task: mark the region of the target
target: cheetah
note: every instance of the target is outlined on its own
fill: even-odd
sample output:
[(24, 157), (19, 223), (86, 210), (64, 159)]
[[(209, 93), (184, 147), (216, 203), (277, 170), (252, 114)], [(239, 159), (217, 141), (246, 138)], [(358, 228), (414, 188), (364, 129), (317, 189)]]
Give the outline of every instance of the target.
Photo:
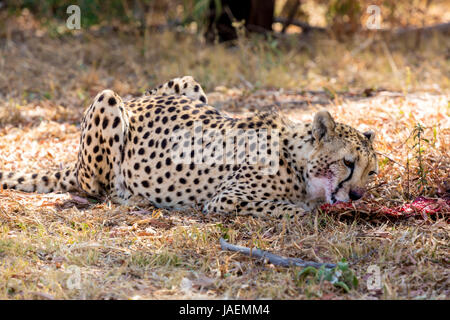
[(3, 188), (39, 193), (81, 191), (95, 197), (105, 198), (117, 203), (131, 205), (138, 203), (152, 204), (157, 207), (178, 210), (195, 207), (205, 213), (251, 215), (259, 217), (276, 217), (302, 215), (321, 204), (354, 201), (362, 198), (370, 177), (378, 172), (376, 153), (373, 148), (374, 133), (370, 131), (362, 133), (347, 125), (335, 122), (328, 111), (318, 111), (311, 123), (294, 123), (275, 111), (263, 112), (244, 118), (231, 117), (208, 105), (207, 97), (199, 84), (190, 75), (171, 80), (139, 97), (125, 102), (112, 90), (102, 90), (83, 114), (77, 163), (62, 170), (27, 174), (12, 172), (0, 172), (0, 184)]

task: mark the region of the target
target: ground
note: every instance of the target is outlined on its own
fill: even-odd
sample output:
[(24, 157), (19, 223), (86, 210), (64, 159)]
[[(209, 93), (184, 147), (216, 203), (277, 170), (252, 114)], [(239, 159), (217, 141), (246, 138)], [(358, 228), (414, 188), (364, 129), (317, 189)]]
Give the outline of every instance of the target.
[[(447, 48), (433, 47), (434, 39), (414, 52), (377, 44), (372, 52), (357, 46), (325, 42), (298, 54), (295, 48), (267, 47), (258, 43), (239, 48), (211, 47), (199, 43), (197, 37), (170, 33), (150, 36), (146, 41), (157, 41), (161, 47), (145, 46), (122, 35), (109, 38), (37, 36), (11, 32), (11, 38), (0, 39), (0, 170), (26, 170), (62, 167), (76, 160), (81, 113), (98, 91), (110, 87), (126, 98), (139, 95), (148, 89), (175, 76), (191, 74), (204, 86), (212, 105), (236, 117), (275, 105), (287, 116), (297, 121), (311, 121), (315, 111), (325, 107), (337, 120), (362, 130), (371, 129), (377, 132), (375, 147), (379, 154), (380, 173), (371, 186), (369, 194), (351, 208), (334, 211), (319, 210), (280, 226), (278, 221), (235, 216), (225, 218), (219, 215), (204, 216), (199, 212), (171, 212), (150, 207), (129, 207), (97, 202), (80, 194), (29, 194), (7, 190), (0, 190), (0, 299), (99, 299), (176, 298), (368, 299), (446, 299), (450, 298), (448, 245), (450, 237), (449, 212), (441, 211), (435, 216), (394, 217), (366, 210), (367, 206), (393, 208), (410, 202), (420, 195), (444, 201), (448, 191), (450, 130), (449, 111), (449, 65), (444, 56)], [(218, 242), (221, 236), (226, 236), (230, 243), (256, 247), (281, 255), (325, 262), (337, 262), (346, 258), (359, 281), (358, 286), (347, 293), (327, 281), (319, 282), (300, 274), (302, 269), (277, 267), (238, 254), (222, 251)], [(382, 277), (382, 290), (367, 290), (368, 267), (372, 265), (379, 266)], [(416, 143), (418, 122), (425, 127), (421, 140), (420, 153)], [(328, 51), (330, 47), (339, 52), (339, 59)]]

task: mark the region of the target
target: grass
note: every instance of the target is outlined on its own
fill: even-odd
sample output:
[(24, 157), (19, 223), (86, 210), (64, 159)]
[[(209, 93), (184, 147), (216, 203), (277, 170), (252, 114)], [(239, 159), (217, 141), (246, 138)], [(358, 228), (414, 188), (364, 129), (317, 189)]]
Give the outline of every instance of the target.
[[(447, 212), (442, 212), (436, 217), (396, 217), (364, 212), (364, 205), (396, 207), (421, 195), (442, 200), (448, 194), (449, 150), (449, 64), (444, 55), (449, 46), (438, 38), (429, 39), (414, 50), (394, 42), (385, 46), (377, 42), (364, 50), (355, 42), (339, 43), (333, 40), (319, 40), (303, 45), (292, 39), (239, 41), (238, 47), (206, 46), (196, 36), (180, 33), (150, 34), (148, 40), (122, 34), (94, 38), (89, 33), (51, 37), (20, 29), (20, 23), (15, 20), (8, 25), (21, 31), (1, 35), (0, 44), (0, 170), (35, 170), (60, 167), (75, 161), (79, 137), (79, 121), (83, 110), (99, 90), (109, 87), (126, 97), (140, 94), (147, 89), (172, 77), (187, 74), (193, 75), (204, 86), (213, 105), (229, 113), (244, 113), (276, 104), (286, 116), (299, 121), (309, 121), (316, 110), (325, 106), (337, 120), (364, 130), (370, 128), (377, 132), (375, 149), (381, 154), (379, 158), (380, 173), (371, 186), (371, 190), (355, 209), (332, 213), (317, 211), (305, 216), (282, 222), (235, 216), (205, 216), (196, 211), (180, 212), (123, 206), (86, 200), (82, 195), (57, 194), (39, 195), (6, 190), (0, 191), (0, 299), (184, 299), (188, 298), (355, 299), (449, 299), (448, 247), (450, 232)], [(221, 251), (218, 239), (226, 234), (231, 243), (257, 247), (282, 255), (326, 262), (346, 260), (359, 281), (359, 285), (348, 293), (326, 281), (316, 281), (312, 275), (301, 275), (301, 268), (285, 268), (264, 264), (238, 254)], [(367, 271), (370, 265), (379, 266), (382, 277), (382, 289), (369, 291), (366, 284), (370, 275)], [(423, 127), (420, 150), (413, 135), (418, 123)]]

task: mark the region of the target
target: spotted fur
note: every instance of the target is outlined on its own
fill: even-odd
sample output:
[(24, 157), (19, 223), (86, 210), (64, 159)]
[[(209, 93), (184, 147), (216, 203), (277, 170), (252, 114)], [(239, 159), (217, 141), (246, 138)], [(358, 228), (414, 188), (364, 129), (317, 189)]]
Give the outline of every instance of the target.
[[(215, 213), (281, 217), (285, 215), (302, 214), (321, 203), (361, 199), (370, 175), (377, 173), (377, 159), (371, 144), (375, 135), (371, 132), (361, 133), (352, 127), (335, 122), (327, 111), (318, 112), (312, 123), (294, 123), (273, 112), (262, 113), (242, 119), (232, 118), (207, 105), (207, 100), (202, 88), (191, 76), (174, 79), (138, 98), (125, 102), (114, 91), (106, 90), (99, 93), (84, 114), (81, 126), (80, 147), (76, 164), (62, 171), (28, 174), (0, 172), (0, 183), (2, 187), (30, 192), (44, 192), (81, 190), (93, 196), (106, 196), (118, 203), (131, 204), (139, 202), (150, 203), (158, 207), (181, 209), (191, 207), (201, 208), (204, 213)], [(235, 133), (232, 149), (219, 152), (228, 131)], [(183, 147), (190, 147), (192, 152), (183, 155)], [(215, 161), (205, 162), (205, 154)], [(202, 139), (197, 139), (195, 133), (202, 133)], [(195, 146), (199, 147), (202, 153), (197, 155)], [(226, 160), (227, 155), (232, 157), (233, 162)], [(174, 158), (175, 153), (185, 159)], [(258, 141), (264, 135), (266, 140)]]

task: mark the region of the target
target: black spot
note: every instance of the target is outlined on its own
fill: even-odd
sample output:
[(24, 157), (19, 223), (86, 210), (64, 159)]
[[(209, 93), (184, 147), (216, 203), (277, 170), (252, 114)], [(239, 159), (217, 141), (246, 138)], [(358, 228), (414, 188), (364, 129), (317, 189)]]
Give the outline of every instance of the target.
[(49, 180), (47, 176), (43, 176), (41, 179), (43, 182), (44, 180), (45, 186), (48, 186), (49, 182)]
[(103, 100), (104, 96), (105, 95), (101, 95), (98, 100), (100, 102)]
[(108, 99), (108, 103), (110, 106), (114, 106), (116, 103), (116, 99), (113, 97), (112, 97)]
[(106, 129), (108, 125), (109, 121), (108, 118), (105, 117), (103, 120), (102, 125), (103, 129)]
[(120, 117), (116, 117), (113, 122), (112, 128), (114, 129), (115, 128), (119, 125), (120, 121)]

